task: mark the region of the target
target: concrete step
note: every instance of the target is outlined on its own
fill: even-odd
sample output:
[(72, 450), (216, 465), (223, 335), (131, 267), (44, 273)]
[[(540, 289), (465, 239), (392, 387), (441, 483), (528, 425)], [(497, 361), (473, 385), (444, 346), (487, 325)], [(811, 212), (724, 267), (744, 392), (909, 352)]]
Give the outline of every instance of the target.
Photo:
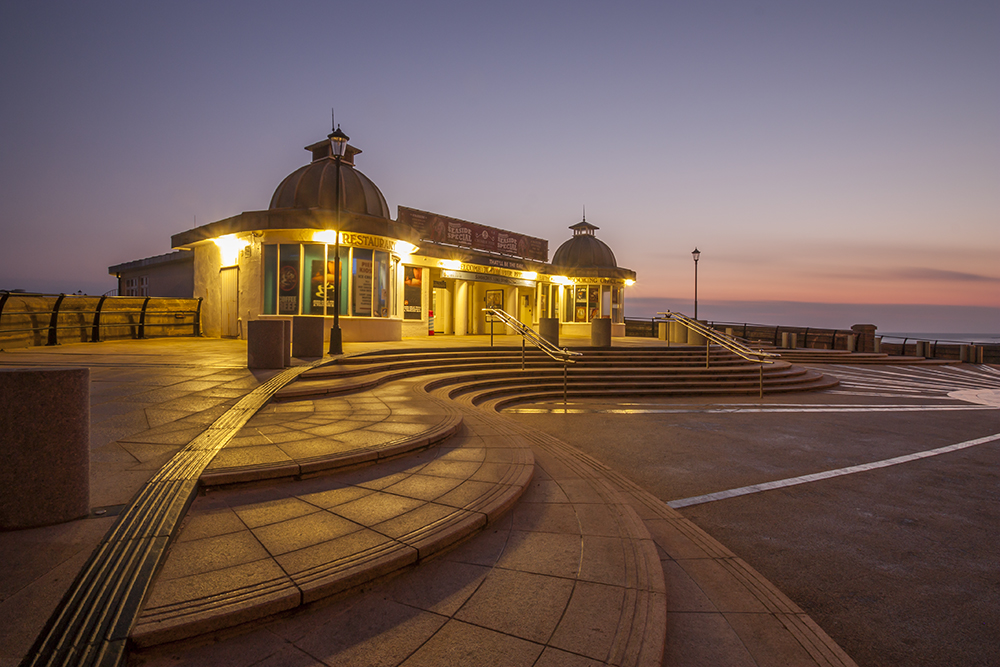
[[(534, 471), (532, 451), (522, 437), (495, 438), (492, 430), (458, 418), (455, 434), (437, 445), (390, 460), (379, 460), (363, 467), (285, 479), (279, 484), (245, 484), (213, 489), (194, 501), (147, 599), (130, 639), (140, 648), (180, 640), (260, 620), (344, 592), (412, 566), (476, 534), (505, 514), (528, 486)], [(370, 449), (368, 436), (376, 424), (397, 420), (385, 418), (356, 428), (343, 439), (355, 442), (360, 453)], [(382, 402), (369, 400), (368, 405), (355, 410), (352, 419), (338, 419), (320, 405), (310, 414), (323, 414), (328, 425), (344, 425), (367, 410), (379, 413)], [(422, 407), (433, 414), (442, 402), (425, 396)], [(274, 471), (265, 463), (258, 464), (268, 475)], [(275, 413), (289, 420), (294, 412)], [(248, 473), (253, 466), (244, 465), (241, 473)]]

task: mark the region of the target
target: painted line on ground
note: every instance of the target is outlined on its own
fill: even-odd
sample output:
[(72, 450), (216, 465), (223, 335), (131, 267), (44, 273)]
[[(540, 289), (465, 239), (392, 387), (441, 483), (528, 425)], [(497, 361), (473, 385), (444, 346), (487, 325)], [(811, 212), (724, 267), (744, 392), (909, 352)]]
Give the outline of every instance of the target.
[(876, 405), (866, 406), (846, 405), (842, 406), (825, 405), (794, 407), (786, 406), (742, 407), (653, 409), (623, 408), (609, 408), (605, 409), (561, 407), (543, 408), (505, 408), (503, 413), (536, 414), (540, 413), (551, 414), (682, 414), (698, 413), (713, 414), (760, 413), (840, 413), (863, 412), (911, 412), (944, 411), (992, 410), (999, 408), (986, 405), (964, 404), (952, 405)]
[(669, 506), (675, 509), (792, 486), (896, 465), (956, 451), (1000, 440), (1000, 433), (939, 448), (869, 463), (781, 480), (752, 485), (668, 502)]

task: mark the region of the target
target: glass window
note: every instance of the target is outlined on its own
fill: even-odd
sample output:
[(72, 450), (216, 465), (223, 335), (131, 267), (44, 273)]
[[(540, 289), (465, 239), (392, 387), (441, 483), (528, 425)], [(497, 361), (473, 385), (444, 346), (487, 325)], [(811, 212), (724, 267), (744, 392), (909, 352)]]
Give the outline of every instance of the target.
[(273, 244), (264, 245), (263, 251), (264, 295), (264, 314), (276, 314), (277, 310), (277, 301), (276, 297), (277, 283), (277, 268), (278, 246)]
[(319, 244), (308, 244), (303, 247), (303, 266), (308, 279), (302, 281), (302, 315), (323, 315), (326, 302), (325, 254), (326, 246)]
[(295, 315), (299, 314), (299, 298), (301, 269), (300, 264), (300, 247), (296, 244), (288, 244), (279, 246), (278, 281), (278, 314), (288, 314)]
[(623, 312), (623, 292), (624, 288), (619, 286), (613, 286), (611, 293), (611, 309), (613, 323), (624, 323)]
[(359, 249), (355, 248), (353, 254), (353, 286), (352, 315), (370, 317), (372, 313), (373, 273), (373, 251), (369, 249)]
[(373, 265), (375, 285), (374, 283), (373, 305), (374, 305), (372, 316), (377, 317), (389, 317), (388, 307), (389, 303), (389, 256), (387, 252), (374, 251)]
[(574, 289), (575, 293), (575, 310), (573, 318), (573, 322), (587, 322), (587, 288), (584, 286), (579, 286)]

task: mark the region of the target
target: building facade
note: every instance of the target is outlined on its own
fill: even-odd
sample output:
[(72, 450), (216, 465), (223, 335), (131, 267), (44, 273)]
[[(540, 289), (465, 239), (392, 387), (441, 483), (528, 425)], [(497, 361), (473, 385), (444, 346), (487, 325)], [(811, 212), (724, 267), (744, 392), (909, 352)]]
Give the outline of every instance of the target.
[[(381, 190), (355, 166), (358, 148), (348, 145), (338, 165), (330, 138), (306, 147), (313, 160), (286, 177), (277, 187), (267, 210), (246, 212), (173, 235), (172, 246), (190, 260), (191, 296), (203, 298), (203, 333), (210, 336), (244, 336), (247, 320), (303, 316), (324, 318), (328, 330), (333, 324), (336, 284), (340, 284), (339, 319), (344, 341), (396, 341), (405, 336), (490, 333), (484, 307), (499, 307), (529, 326), (537, 326), (540, 317), (557, 317), (566, 331), (587, 326), (596, 317), (611, 317), (613, 335), (624, 335), (624, 290), (635, 278), (635, 272), (617, 266), (612, 250), (594, 236), (595, 226), (585, 221), (572, 226), (575, 235), (558, 249), (549, 264), (547, 240), (402, 206), (393, 221)], [(116, 270), (146, 261), (141, 260), (109, 268)]]

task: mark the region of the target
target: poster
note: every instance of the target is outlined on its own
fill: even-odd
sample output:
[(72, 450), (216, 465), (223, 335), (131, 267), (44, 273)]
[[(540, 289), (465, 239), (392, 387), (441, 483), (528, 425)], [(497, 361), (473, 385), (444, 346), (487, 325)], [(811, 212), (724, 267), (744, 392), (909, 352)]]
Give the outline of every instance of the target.
[[(371, 316), (372, 312), (373, 262), (370, 258), (365, 259), (361, 258), (356, 258), (354, 262), (354, 315), (359, 316)], [(356, 255), (361, 253), (356, 251)]]
[(422, 269), (418, 267), (414, 267), (404, 266), (404, 287), (403, 291), (404, 301), (404, 319), (409, 320), (420, 320), (422, 316)]
[(279, 269), (279, 314), (298, 314), (298, 304), (299, 274), (297, 265), (289, 263), (283, 263)]

